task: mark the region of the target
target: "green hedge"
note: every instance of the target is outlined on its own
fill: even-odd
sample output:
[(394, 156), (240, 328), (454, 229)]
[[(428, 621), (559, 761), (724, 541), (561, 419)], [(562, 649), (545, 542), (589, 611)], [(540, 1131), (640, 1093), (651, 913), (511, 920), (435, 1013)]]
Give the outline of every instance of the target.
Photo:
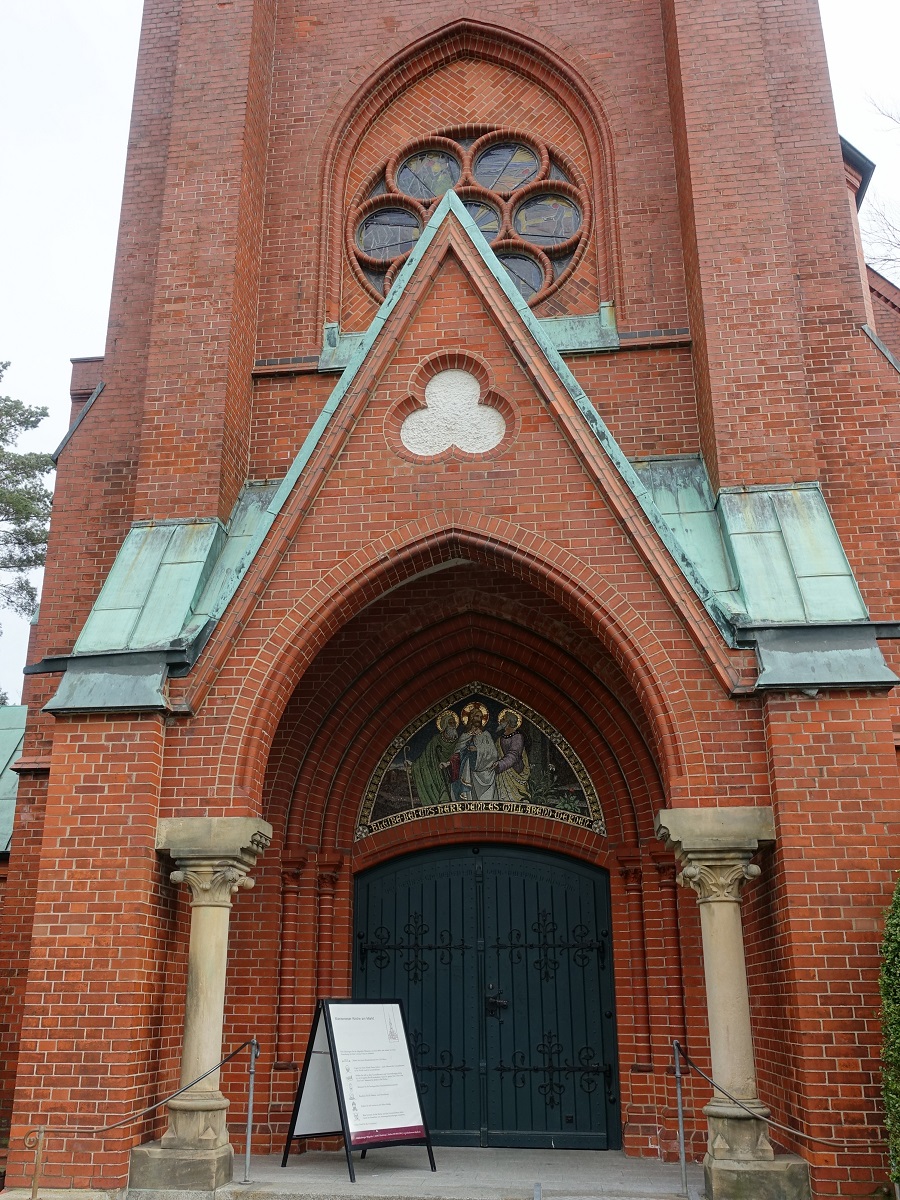
[(890, 1163), (890, 1179), (895, 1182), (900, 1181), (900, 880), (898, 880), (891, 905), (887, 912), (882, 949), (882, 963), (880, 975), (880, 986), (882, 1005), (883, 1048), (883, 1082)]

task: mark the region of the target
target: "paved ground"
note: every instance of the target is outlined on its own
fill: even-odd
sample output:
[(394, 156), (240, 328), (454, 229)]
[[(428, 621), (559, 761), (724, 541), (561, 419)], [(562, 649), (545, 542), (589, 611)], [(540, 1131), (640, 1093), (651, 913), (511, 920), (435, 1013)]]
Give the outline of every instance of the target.
[[(424, 1147), (398, 1147), (370, 1151), (365, 1161), (354, 1155), (357, 1183), (350, 1183), (344, 1153), (312, 1153), (291, 1157), (286, 1168), (280, 1167), (280, 1156), (253, 1158), (250, 1185), (234, 1184), (216, 1195), (234, 1200), (286, 1200), (304, 1196), (312, 1200), (538, 1200), (676, 1200), (683, 1197), (679, 1165), (626, 1157), (619, 1152), (556, 1151), (435, 1147), (437, 1173), (430, 1173)], [(701, 1200), (703, 1171), (698, 1166), (688, 1165), (690, 1200)], [(244, 1161), (235, 1161), (235, 1179), (243, 1178)]]

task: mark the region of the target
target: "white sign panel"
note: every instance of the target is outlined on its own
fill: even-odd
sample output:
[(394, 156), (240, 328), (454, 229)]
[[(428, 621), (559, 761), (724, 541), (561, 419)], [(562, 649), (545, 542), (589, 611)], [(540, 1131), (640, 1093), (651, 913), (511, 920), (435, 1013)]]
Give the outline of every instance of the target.
[(310, 1036), (281, 1165), (286, 1167), (293, 1140), (340, 1133), (343, 1137), (350, 1180), (356, 1179), (351, 1149), (360, 1148), (364, 1156), (368, 1147), (403, 1142), (425, 1143), (432, 1172), (436, 1169), (430, 1138), (420, 1102), (400, 1001), (360, 1001), (320, 1000)]
[(296, 1108), (296, 1113), (290, 1137), (295, 1138), (326, 1134), (341, 1133), (342, 1125), (323, 1008), (317, 1012), (315, 1035), (308, 1053), (308, 1065)]
[(426, 1131), (400, 1008), (397, 1002), (366, 1001), (328, 1005), (335, 1057), (343, 1095), (351, 1144), (360, 1148), (368, 1144), (424, 1138)]

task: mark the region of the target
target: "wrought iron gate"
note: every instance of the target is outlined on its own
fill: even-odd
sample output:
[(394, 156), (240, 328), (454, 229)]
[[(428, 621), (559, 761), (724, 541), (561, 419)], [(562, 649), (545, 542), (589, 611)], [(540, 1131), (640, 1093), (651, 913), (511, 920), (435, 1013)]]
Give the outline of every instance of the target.
[(556, 855), (498, 846), (465, 846), (404, 857), (357, 877), (354, 995), (360, 998), (400, 997), (404, 1001), (427, 1114), (435, 1141), (447, 1144), (606, 1149), (621, 1145), (610, 937), (608, 876), (604, 872)]

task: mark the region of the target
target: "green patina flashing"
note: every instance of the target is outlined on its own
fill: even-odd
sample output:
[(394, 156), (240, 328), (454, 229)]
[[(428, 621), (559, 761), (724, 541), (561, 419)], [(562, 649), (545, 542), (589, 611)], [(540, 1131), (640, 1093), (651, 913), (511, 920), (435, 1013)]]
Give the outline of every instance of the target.
[(324, 327), (323, 342), (317, 368), (320, 373), (343, 371), (361, 344), (366, 332), (341, 333), (339, 325), (335, 323), (326, 323)]
[(0, 706), (0, 853), (9, 851), (13, 829), (18, 779), (11, 767), (22, 754), (27, 713), (27, 707), (23, 705)]
[(868, 621), (868, 614), (818, 483), (809, 483), (770, 488), (730, 488), (721, 490), (716, 506), (731, 566), (739, 582), (744, 607), (752, 623), (776, 622), (806, 624)]
[[(123, 710), (140, 711), (166, 709), (164, 683), (176, 657), (180, 674), (190, 665), (238, 585), (273, 519), (266, 509), (277, 484), (246, 484), (226, 528), (210, 519), (138, 523), (129, 531), (76, 645), (57, 693), (45, 707), (50, 712), (78, 710)], [(180, 648), (184, 653), (172, 656), (173, 648)]]
[(269, 510), (270, 502), (279, 485), (276, 481), (271, 483), (249, 484), (245, 487), (229, 522), (226, 539), (209, 575), (207, 582), (181, 634), (183, 640), (192, 641), (210, 621), (218, 620), (235, 591), (272, 523), (274, 516)]
[[(676, 457), (630, 463), (560, 355), (560, 344), (568, 337), (571, 350), (579, 335), (572, 322), (540, 321), (535, 317), (453, 190), (444, 195), (367, 332), (345, 343), (350, 358), (283, 480), (276, 484), (246, 485), (226, 530), (214, 519), (136, 525), (129, 533), (76, 645), (71, 665), (81, 660), (48, 709), (126, 707), (129, 685), (141, 707), (164, 706), (162, 687), (168, 666), (163, 657), (134, 669), (131, 654), (194, 646), (193, 654), (185, 654), (186, 670), (235, 593), (247, 569), (311, 459), (321, 439), (444, 221), (452, 214), (520, 318), (523, 329), (547, 362), (729, 645), (737, 645), (741, 628), (757, 622), (866, 622), (867, 614), (821, 493), (815, 484), (781, 489), (728, 489), (715, 501), (701, 460)], [(325, 330), (336, 360), (343, 342), (335, 325)], [(615, 336), (612, 308), (597, 320)], [(124, 655), (115, 669), (98, 661), (98, 656)]]
[(74, 656), (70, 661), (55, 695), (44, 707), (49, 712), (81, 711), (130, 712), (165, 711), (169, 708), (164, 688), (168, 670), (164, 652), (146, 650), (133, 653), (110, 652), (103, 654)]
[(157, 649), (192, 640), (209, 621), (221, 614), (218, 602), (223, 593), (233, 592), (247, 565), (246, 553), (276, 485), (245, 486), (226, 529), (215, 519), (137, 523), (129, 532), (74, 648), (76, 657), (107, 652)]
[[(619, 349), (620, 343), (616, 325), (614, 305), (610, 302), (603, 302), (598, 313), (582, 316), (540, 319), (540, 325), (561, 354), (574, 354)], [(323, 345), (317, 369), (323, 373), (344, 370), (365, 338), (365, 332), (341, 333), (338, 324), (329, 323), (324, 326)]]
[(591, 315), (540, 319), (540, 325), (560, 353), (565, 354), (618, 349), (620, 344), (616, 326), (614, 305), (610, 302), (600, 304), (599, 312)]
[(896, 371), (900, 372), (900, 362), (872, 328), (867, 324), (863, 324), (861, 328), (863, 332), (879, 350)]
[(199, 520), (137, 524), (129, 531), (74, 648), (75, 655), (94, 654), (99, 652), (147, 649), (169, 645), (180, 634), (186, 618), (192, 611), (225, 539), (225, 531), (218, 520)]
[(789, 623), (794, 624), (828, 624), (867, 621), (868, 614), (820, 488), (814, 483), (768, 487), (724, 488), (716, 501), (700, 457), (676, 457), (636, 461), (634, 466), (687, 553), (723, 604), (732, 610), (739, 624)]

